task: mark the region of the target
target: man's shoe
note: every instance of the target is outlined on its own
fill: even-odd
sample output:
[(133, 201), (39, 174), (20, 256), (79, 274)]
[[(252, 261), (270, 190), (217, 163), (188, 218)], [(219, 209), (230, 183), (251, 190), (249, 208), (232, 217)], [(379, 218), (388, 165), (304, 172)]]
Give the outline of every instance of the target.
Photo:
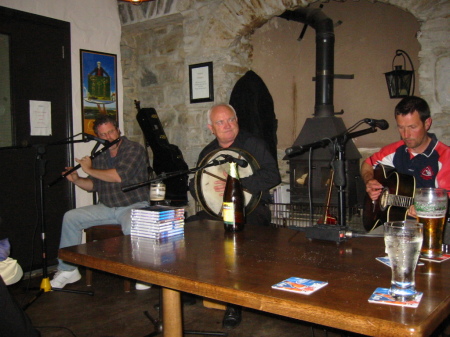
[(236, 328), (240, 323), (242, 318), (242, 308), (239, 306), (232, 305), (228, 304), (224, 315), (223, 322), (222, 321), (223, 328), (230, 329)]
[(79, 269), (76, 269), (72, 271), (57, 271), (53, 278), (50, 282), (52, 288), (63, 288), (68, 284), (70, 284), (76, 282), (81, 279), (81, 275), (78, 270)]
[(142, 283), (136, 282), (135, 288), (137, 289), (135, 290), (145, 290), (150, 289), (152, 285), (147, 283)]

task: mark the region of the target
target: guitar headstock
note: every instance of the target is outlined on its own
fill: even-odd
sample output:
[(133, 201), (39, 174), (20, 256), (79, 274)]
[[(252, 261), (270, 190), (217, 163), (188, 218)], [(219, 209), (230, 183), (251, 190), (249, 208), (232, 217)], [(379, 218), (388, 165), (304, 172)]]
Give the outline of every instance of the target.
[(140, 109), (140, 101), (134, 100), (135, 106), (139, 113)]

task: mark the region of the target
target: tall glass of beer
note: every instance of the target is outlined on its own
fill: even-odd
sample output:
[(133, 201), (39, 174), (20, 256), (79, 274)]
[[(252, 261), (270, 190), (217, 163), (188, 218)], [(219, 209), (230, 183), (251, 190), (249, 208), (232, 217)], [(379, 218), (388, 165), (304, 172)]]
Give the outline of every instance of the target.
[(429, 258), (434, 258), (442, 256), (442, 248), (444, 227), (446, 220), (447, 205), (448, 201), (447, 190), (440, 188), (419, 188), (415, 190), (414, 204), (418, 218), (418, 222), (423, 224), (423, 242), (421, 252), (421, 256)]

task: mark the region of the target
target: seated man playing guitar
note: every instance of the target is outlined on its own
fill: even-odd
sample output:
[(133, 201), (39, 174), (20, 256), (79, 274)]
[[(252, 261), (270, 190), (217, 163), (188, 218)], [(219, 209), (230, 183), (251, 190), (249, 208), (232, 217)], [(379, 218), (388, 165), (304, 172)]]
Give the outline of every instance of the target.
[[(446, 189), (450, 192), (450, 147), (437, 140), (435, 135), (428, 132), (432, 123), (429, 106), (426, 101), (419, 97), (409, 96), (401, 100), (395, 108), (395, 117), (401, 140), (383, 147), (380, 151), (367, 158), (363, 163), (361, 169), (361, 174), (366, 186), (367, 195), (375, 204), (385, 188), (374, 176), (374, 168), (380, 164), (394, 168), (399, 174), (413, 176), (416, 188), (425, 187), (438, 187)], [(415, 216), (415, 210), (409, 206), (408, 215)], [(404, 220), (402, 219), (388, 219), (392, 220)]]

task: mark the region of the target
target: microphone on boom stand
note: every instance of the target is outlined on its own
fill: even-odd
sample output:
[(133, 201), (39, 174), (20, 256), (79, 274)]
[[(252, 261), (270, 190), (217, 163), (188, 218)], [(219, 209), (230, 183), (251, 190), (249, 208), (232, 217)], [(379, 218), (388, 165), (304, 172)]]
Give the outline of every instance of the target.
[(364, 122), (373, 127), (377, 127), (378, 128), (381, 130), (385, 130), (389, 128), (389, 123), (385, 120), (383, 119), (379, 120), (367, 118), (363, 120), (365, 121)]
[[(68, 292), (73, 293), (89, 295), (93, 296), (95, 294), (91, 291), (83, 291), (67, 289), (52, 288), (48, 275), (47, 264), (46, 226), (43, 180), (44, 182), (46, 160), (43, 158), (46, 151), (45, 145), (38, 144), (34, 146), (37, 148), (36, 165), (37, 169), (36, 180), (37, 180), (36, 184), (39, 192), (37, 197), (39, 206), (38, 211), (39, 224), (41, 228), (42, 256), (42, 278), (38, 292), (23, 308), (24, 311), (39, 298), (43, 294), (47, 292), (54, 291)], [(51, 145), (68, 144), (69, 142), (65, 141), (51, 144)], [(61, 176), (56, 180), (49, 187), (64, 177)], [(105, 146), (105, 148), (109, 147), (113, 144), (108, 142)], [(70, 143), (79, 142), (81, 141), (70, 141)], [(98, 152), (102, 152), (105, 150), (103, 149)]]
[[(121, 139), (120, 137), (115, 140), (111, 142), (105, 141), (104, 147), (89, 157), (93, 159), (108, 149), (112, 146), (118, 143)], [(79, 163), (78, 165), (67, 171), (52, 182), (48, 184), (48, 188), (52, 186), (73, 172), (79, 169), (81, 166)]]
[(84, 133), (83, 132), (83, 137), (88, 141), (92, 140), (96, 141), (101, 144), (105, 145), (105, 144), (109, 143), (108, 141), (97, 137), (90, 134)]
[(227, 160), (229, 162), (233, 162), (240, 166), (240, 167), (244, 168), (248, 166), (248, 162), (245, 160), (236, 158), (230, 155), (222, 154), (221, 156)]
[[(221, 165), (227, 162), (234, 162), (239, 166), (244, 168), (248, 166), (248, 162), (245, 160), (233, 157), (234, 156), (224, 154), (220, 154), (211, 161), (201, 166), (191, 169), (166, 173), (163, 173), (153, 179), (122, 187), (121, 189), (124, 193), (134, 189), (144, 186), (148, 185), (153, 182), (157, 181), (161, 181), (170, 178), (176, 177), (184, 174), (188, 174), (195, 173), (208, 167)], [(219, 160), (220, 157), (223, 157), (224, 159)]]

